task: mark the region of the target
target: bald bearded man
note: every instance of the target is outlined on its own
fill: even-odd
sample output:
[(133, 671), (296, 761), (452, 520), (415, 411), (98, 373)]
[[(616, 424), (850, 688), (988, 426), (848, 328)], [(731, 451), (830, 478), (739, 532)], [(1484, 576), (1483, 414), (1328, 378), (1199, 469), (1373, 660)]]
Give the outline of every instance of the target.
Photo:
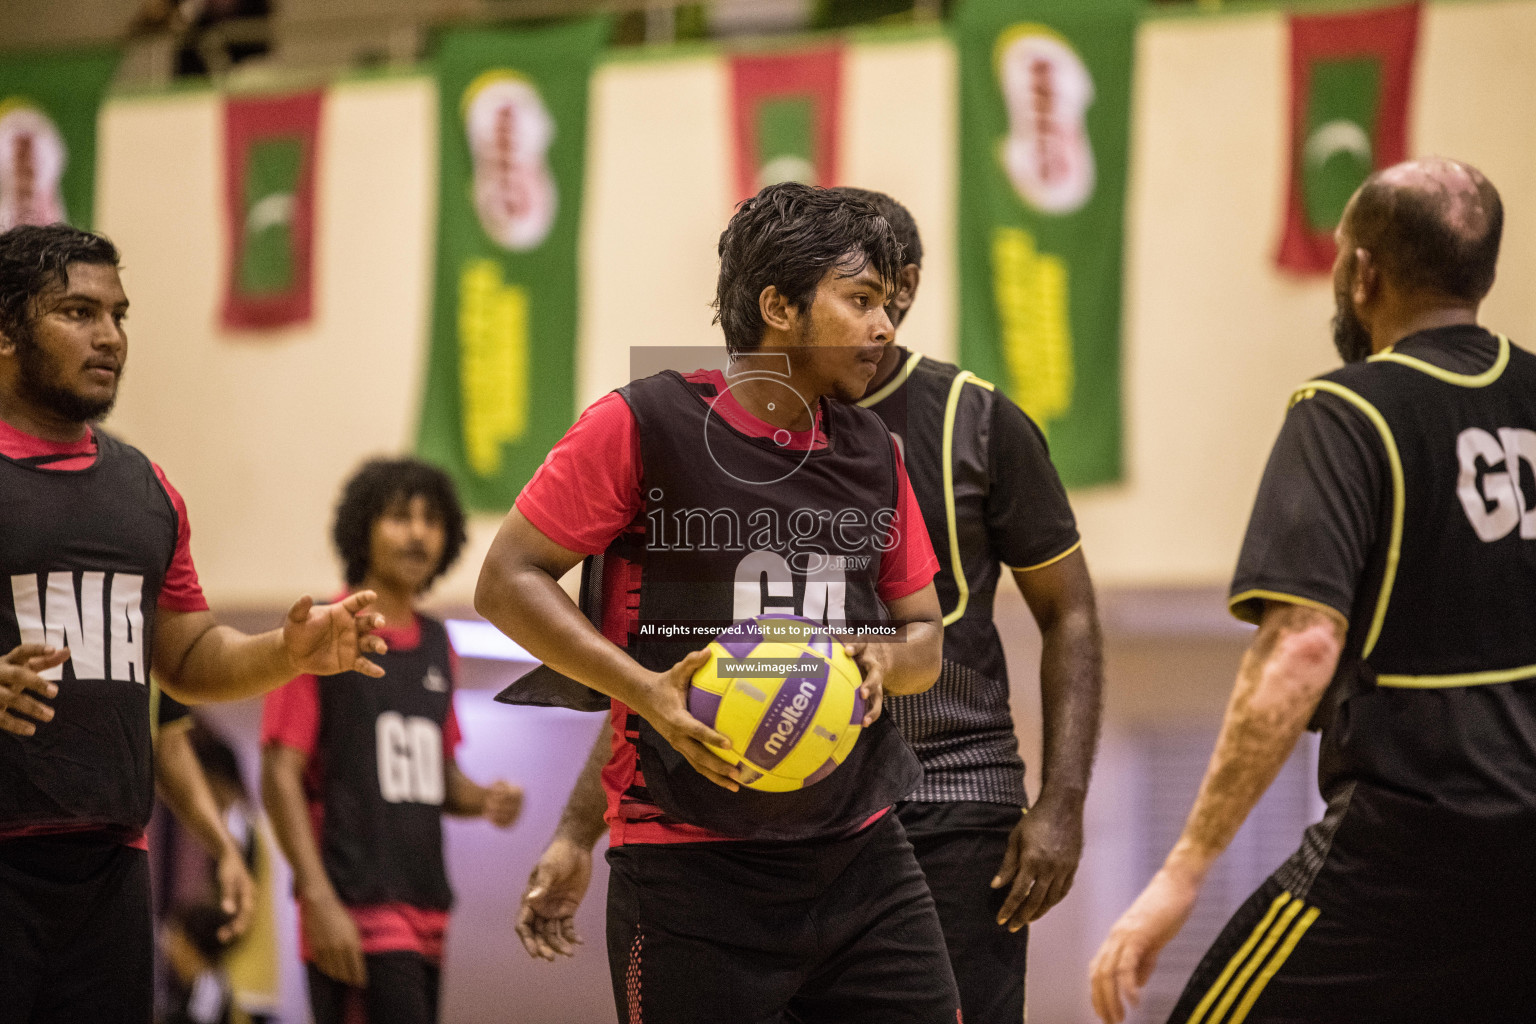
[(1233, 614), (1260, 627), (1243, 660), (1210, 765), (1183, 833), (1160, 871), (1111, 931), (1091, 966), (1092, 1002), (1104, 1022), (1119, 1022), (1145, 985), (1160, 951), (1188, 919), (1205, 875), (1309, 726), (1322, 732), (1319, 783), (1328, 810), (1295, 852), (1236, 913), (1190, 980), (1169, 1020), (1183, 1024), (1530, 1021), (1536, 1011), (1536, 657), (1536, 357), (1477, 325), (1478, 307), (1493, 283), (1503, 219), (1499, 194), (1479, 170), (1433, 157), (1376, 172), (1353, 195), (1337, 231), (1335, 343), (1346, 366), (1299, 386), (1263, 478), (1230, 594)]

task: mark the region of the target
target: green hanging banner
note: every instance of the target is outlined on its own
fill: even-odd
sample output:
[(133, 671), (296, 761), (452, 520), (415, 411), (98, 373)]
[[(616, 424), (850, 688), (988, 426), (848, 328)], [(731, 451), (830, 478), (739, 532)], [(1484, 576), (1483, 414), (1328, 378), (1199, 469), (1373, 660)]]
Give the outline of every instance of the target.
[(1055, 464), (1068, 487), (1113, 482), (1121, 477), (1120, 333), (1123, 232), (1133, 59), (1140, 0), (962, 0), (954, 24), (960, 67), (960, 363), (999, 384), (1046, 432)]
[(608, 19), (600, 18), (533, 30), (452, 30), (442, 34), (435, 58), (440, 110), (439, 220), (431, 346), (417, 451), (453, 474), (467, 508), (504, 512), (574, 418), (578, 233), (582, 202), (589, 77), (610, 30)]
[(0, 232), (20, 224), (47, 224), (62, 221), (87, 229), (93, 224), (97, 115), (119, 60), (118, 51), (96, 49), (74, 52), (0, 52)]

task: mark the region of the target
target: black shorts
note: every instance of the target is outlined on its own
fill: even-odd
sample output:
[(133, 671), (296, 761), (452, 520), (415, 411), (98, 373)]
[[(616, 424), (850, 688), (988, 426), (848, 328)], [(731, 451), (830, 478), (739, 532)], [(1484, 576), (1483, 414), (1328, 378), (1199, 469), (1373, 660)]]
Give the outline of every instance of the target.
[(148, 858), (146, 852), (94, 834), (27, 838), (0, 841), (0, 1024), (150, 1024), (153, 1004), (153, 961)]
[[(364, 954), (368, 985), (363, 989), (352, 988), (324, 974), (313, 964), (306, 964), (311, 1005), (315, 1024), (343, 1024), (347, 1021), (361, 1019), (371, 1024), (435, 1024), (438, 1018), (440, 983), (440, 966), (419, 953), (406, 950)], [(352, 1004), (358, 1004), (363, 1013), (348, 1015)]]
[(957, 1024), (959, 1004), (932, 898), (895, 814), (889, 814), (853, 836), (788, 843), (744, 842), (626, 845), (609, 850), (608, 949), (618, 1018), (624, 1024), (923, 1024)]
[(1170, 1024), (1510, 1024), (1536, 1020), (1536, 828), (1530, 823), (1493, 823), (1453, 817), (1398, 795), (1357, 785), (1334, 800), (1324, 821), (1310, 828), (1303, 845), (1235, 914), (1195, 972), (1170, 1017)]
[(898, 805), (898, 813), (933, 895), (960, 995), (965, 1024), (1019, 1024), (1024, 1018), (1028, 927), (1013, 932), (995, 923), (1008, 889), (991, 889), (990, 884), (1002, 862), (1010, 835), (1020, 820), (1019, 806), (976, 802), (923, 803), (911, 802)]

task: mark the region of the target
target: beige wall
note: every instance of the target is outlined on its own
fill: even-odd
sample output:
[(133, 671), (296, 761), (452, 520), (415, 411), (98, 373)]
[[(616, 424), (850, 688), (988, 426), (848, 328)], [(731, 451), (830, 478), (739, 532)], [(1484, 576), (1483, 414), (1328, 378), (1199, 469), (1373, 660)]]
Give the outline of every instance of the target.
[[(316, 320), (309, 328), (271, 336), (225, 337), (213, 327), (221, 272), (218, 100), (210, 93), (115, 99), (103, 117), (100, 220), (125, 249), (133, 311), (133, 365), (114, 427), (160, 460), (192, 505), (195, 555), (210, 594), (224, 605), (269, 605), (300, 589), (327, 590), (336, 575), (323, 535), (338, 481), (363, 456), (410, 443), (426, 332), (434, 199), (435, 101), (430, 79), (410, 77), (335, 85), (325, 107)], [(1331, 299), (1326, 281), (1292, 279), (1272, 267), (1281, 213), (1287, 107), (1285, 20), (1271, 13), (1148, 20), (1139, 37), (1127, 234), (1125, 338), (1127, 481), (1075, 495), (1094, 572), (1106, 586), (1219, 585), (1230, 571), (1256, 482), (1291, 385), (1336, 361), (1327, 338)], [(725, 64), (714, 54), (695, 50), (672, 59), (614, 58), (594, 76), (583, 260), (579, 397), (583, 404), (626, 379), (628, 345), (713, 344), (714, 243), (731, 207)], [(1426, 10), (1410, 135), (1413, 152), (1443, 152), (1479, 162), (1501, 187), (1510, 210), (1500, 285), (1488, 304), (1488, 321), (1518, 338), (1531, 338), (1536, 300), (1520, 283), (1536, 273), (1536, 63), (1526, 59), (1536, 35), (1536, 2), (1434, 4)], [(929, 253), (922, 298), (902, 338), (939, 357), (954, 354), (954, 54), (945, 37), (903, 35), (851, 47), (846, 71), (844, 179), (898, 195), (917, 215)], [(478, 524), (464, 563), (439, 590), (441, 601), (466, 604), (494, 516)]]

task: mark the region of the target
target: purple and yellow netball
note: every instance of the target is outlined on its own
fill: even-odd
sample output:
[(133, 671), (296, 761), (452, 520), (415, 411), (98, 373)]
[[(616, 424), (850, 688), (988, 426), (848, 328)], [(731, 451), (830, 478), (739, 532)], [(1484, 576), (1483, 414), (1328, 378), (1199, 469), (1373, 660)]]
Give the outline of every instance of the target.
[(804, 617), (765, 614), (742, 622), (717, 636), (708, 648), (709, 660), (694, 674), (688, 700), (690, 714), (731, 739), (732, 749), (710, 748), (720, 757), (745, 769), (742, 785), (765, 792), (788, 792), (814, 784), (833, 772), (851, 751), (861, 730), (865, 706), (859, 691), (863, 678), (851, 655), (824, 627)]

